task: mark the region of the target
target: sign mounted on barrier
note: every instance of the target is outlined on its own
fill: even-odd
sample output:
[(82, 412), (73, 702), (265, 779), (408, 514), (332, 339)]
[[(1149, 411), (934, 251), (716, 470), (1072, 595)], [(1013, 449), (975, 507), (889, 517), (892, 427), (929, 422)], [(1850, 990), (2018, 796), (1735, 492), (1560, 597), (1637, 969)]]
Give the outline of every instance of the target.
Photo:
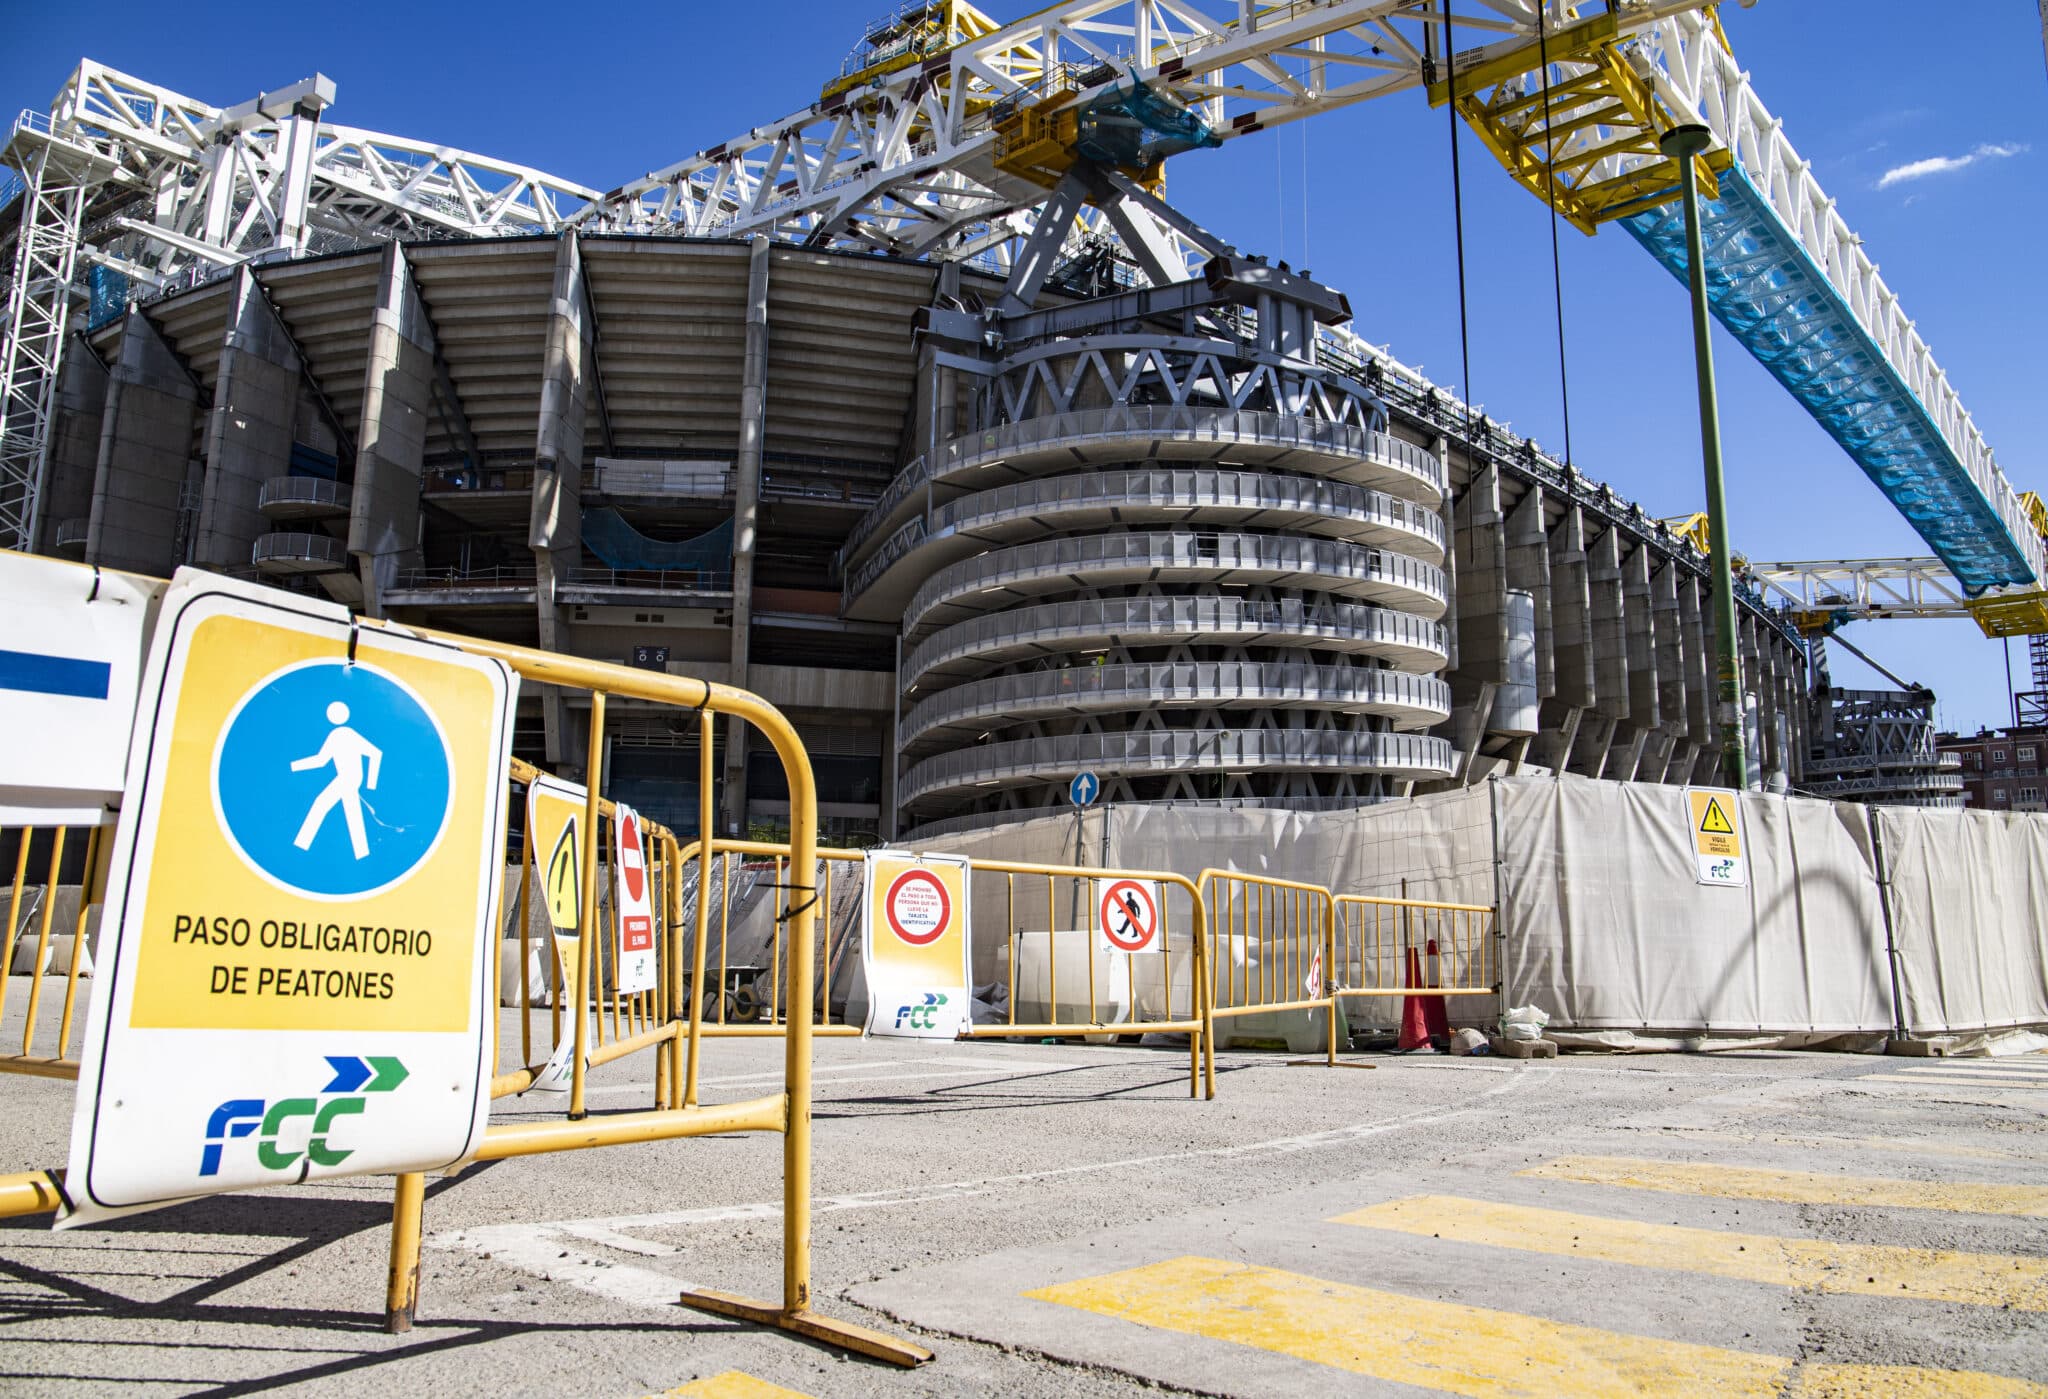
[(145, 657), (166, 584), (162, 580), (0, 550), (0, 689), (0, 733), (35, 738), (0, 744), (0, 825), (98, 825), (120, 803)]
[(72, 1136), (66, 1223), (81, 1223), (199, 1195), (326, 1176), (419, 1171), (459, 1160), (474, 1150), (488, 1113), (491, 948), (502, 884), (505, 777), (517, 681), (504, 666), (386, 628), (357, 630), (343, 607), (207, 575), (181, 571), (168, 592), (143, 683), (105, 914), (110, 937), (89, 1011)]
[(1131, 879), (1095, 880), (1097, 892), (1096, 905), (1097, 949), (1103, 952), (1133, 954), (1156, 952), (1162, 949), (1159, 887), (1156, 882)]
[(871, 850), (866, 857), (866, 935), (863, 941), (863, 960), (869, 994), (867, 1033), (873, 1035), (953, 1039), (972, 1022), (968, 961), (968, 861), (962, 857)]
[(1696, 857), (1696, 879), (1699, 884), (1738, 887), (1747, 887), (1747, 866), (1741, 826), (1742, 818), (1739, 793), (1729, 789), (1688, 788), (1689, 834)]
[(615, 985), (620, 993), (639, 993), (653, 990), (656, 984), (656, 958), (651, 886), (642, 825), (635, 810), (619, 802), (614, 819), (614, 868), (616, 875), (615, 901), (617, 934)]

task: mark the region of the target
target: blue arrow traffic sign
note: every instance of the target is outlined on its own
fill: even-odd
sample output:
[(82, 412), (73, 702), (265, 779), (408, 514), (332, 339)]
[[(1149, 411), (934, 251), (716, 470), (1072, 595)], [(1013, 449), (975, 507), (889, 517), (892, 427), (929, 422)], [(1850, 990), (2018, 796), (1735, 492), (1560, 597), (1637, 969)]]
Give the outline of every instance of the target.
[(1084, 807), (1092, 804), (1100, 791), (1099, 782), (1095, 774), (1091, 772), (1083, 772), (1076, 775), (1070, 783), (1069, 792), (1070, 799), (1075, 806)]

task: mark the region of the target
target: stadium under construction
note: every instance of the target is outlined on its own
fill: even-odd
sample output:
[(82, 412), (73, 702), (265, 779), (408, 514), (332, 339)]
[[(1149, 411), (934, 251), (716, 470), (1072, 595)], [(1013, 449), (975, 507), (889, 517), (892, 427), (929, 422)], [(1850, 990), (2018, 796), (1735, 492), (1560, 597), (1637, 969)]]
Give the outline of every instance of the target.
[[(1579, 22), (1554, 6), (1468, 36), (1423, 1), (1270, 6), (1072, 4), (1006, 28), (961, 3), (912, 5), (875, 27), (812, 109), (608, 193), (507, 163), (329, 123), (336, 86), (319, 77), (223, 110), (87, 62), (6, 150), (24, 185), (3, 213), (10, 280), (2, 544), (155, 575), (189, 564), (321, 592), (370, 614), (731, 683), (761, 693), (796, 721), (818, 770), (826, 831), (844, 843), (956, 831), (1063, 809), (1075, 774), (1096, 773), (1105, 801), (1332, 811), (1529, 770), (1668, 784), (1715, 781), (1728, 715), (1717, 707), (1708, 534), (1664, 521), (1499, 426), (1359, 334), (1345, 289), (1235, 246), (1161, 197), (1160, 166), (1175, 153), (1404, 88), (1450, 101), (1514, 173), (1585, 230), (1616, 222), (1683, 276), (1675, 166), (1653, 137), (1689, 121), (1715, 136), (1699, 167), (1714, 248), (1713, 311), (1817, 417), (1927, 538), (1957, 610), (2009, 631), (2033, 630), (2043, 561), (2039, 502), (2015, 494), (1891, 296), (1733, 64), (1709, 6), (1634, 5)], [(1788, 592), (1788, 571), (1738, 569), (1736, 631), (1752, 770), (1764, 787), (1956, 805), (1961, 782), (1909, 714), (1814, 689), (1809, 653), (1857, 601)], [(612, 788), (678, 828), (695, 824), (697, 729), (622, 702), (610, 715)], [(746, 751), (736, 722), (720, 753), (719, 820), (728, 831), (777, 826), (788, 810), (777, 763)], [(573, 775), (588, 711), (544, 689), (522, 699), (518, 754)]]

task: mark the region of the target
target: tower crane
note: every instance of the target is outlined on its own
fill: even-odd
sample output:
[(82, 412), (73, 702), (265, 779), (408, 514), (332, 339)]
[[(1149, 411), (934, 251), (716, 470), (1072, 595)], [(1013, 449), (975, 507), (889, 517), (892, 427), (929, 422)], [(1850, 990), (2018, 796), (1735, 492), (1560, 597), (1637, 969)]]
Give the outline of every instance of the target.
[(105, 301), (214, 275), (238, 263), (373, 237), (517, 234), (568, 226), (648, 234), (747, 235), (990, 265), (1027, 301), (1073, 237), (1113, 240), (1155, 284), (1182, 280), (1220, 249), (1158, 197), (1161, 162), (1173, 155), (1406, 91), (1452, 106), (1514, 178), (1587, 233), (1617, 223), (1673, 273), (1684, 276), (1678, 168), (1656, 139), (1677, 124), (1705, 124), (1713, 141), (1697, 159), (1713, 314), (1817, 419), (1921, 534), (1968, 598), (2048, 581), (2042, 541), (1957, 394), (1864, 249), (1737, 66), (1710, 0), (1366, 0), (1061, 0), (1007, 25), (962, 0), (914, 0), (874, 25), (811, 106), (603, 193), (519, 165), (327, 123), (335, 85), (319, 76), (224, 111), (87, 62), (47, 113), (24, 113), (0, 161), (22, 173), (22, 191), (0, 214), (0, 238), (12, 237), (0, 375), (0, 547), (33, 546), (57, 372), (82, 266)]

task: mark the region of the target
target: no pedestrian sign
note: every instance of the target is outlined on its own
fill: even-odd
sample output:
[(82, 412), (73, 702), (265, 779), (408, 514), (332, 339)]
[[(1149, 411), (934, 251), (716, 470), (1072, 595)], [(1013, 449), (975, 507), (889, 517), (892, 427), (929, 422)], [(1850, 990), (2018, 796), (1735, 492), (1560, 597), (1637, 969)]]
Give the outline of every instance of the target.
[(1157, 882), (1121, 878), (1096, 881), (1098, 951), (1132, 954), (1160, 951), (1163, 945), (1160, 935), (1160, 890)]
[(1689, 834), (1696, 857), (1696, 876), (1698, 884), (1742, 887), (1747, 885), (1747, 866), (1743, 840), (1740, 794), (1730, 789), (1689, 788), (1686, 793), (1689, 818)]
[(89, 1007), (67, 1180), (72, 1224), (199, 1194), (324, 1176), (418, 1170), (457, 1161), (472, 1151), (488, 1110), (486, 1036), (491, 1004), (489, 945), (502, 883), (506, 759), (516, 679), (500, 664), (379, 628), (352, 633), (344, 608), (203, 574), (181, 573), (166, 596), (141, 691), (122, 822), (113, 851), (98, 988)]

